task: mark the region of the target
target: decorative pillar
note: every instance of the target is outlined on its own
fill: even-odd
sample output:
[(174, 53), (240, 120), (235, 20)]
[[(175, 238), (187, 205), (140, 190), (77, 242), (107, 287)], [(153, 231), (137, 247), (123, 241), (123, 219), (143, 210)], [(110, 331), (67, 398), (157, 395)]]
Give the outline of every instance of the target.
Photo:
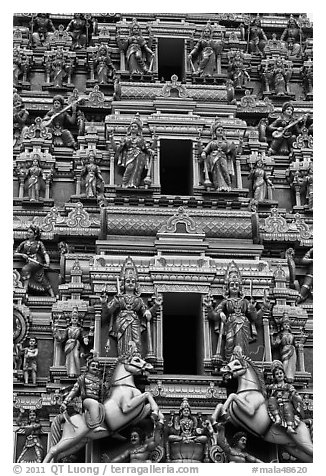
[(76, 183), (76, 194), (77, 196), (81, 195), (81, 174), (80, 170), (76, 170), (78, 171), (75, 171)]
[(264, 337), (265, 353), (265, 357), (267, 362), (272, 362), (271, 342), (270, 339), (269, 319), (265, 318), (263, 318), (263, 333)]
[[(156, 356), (159, 362), (163, 362), (163, 334), (162, 330), (163, 324), (163, 306), (161, 305), (159, 309), (156, 313), (156, 325), (154, 330), (155, 334), (154, 343), (154, 345), (156, 340), (156, 344), (154, 348), (156, 349)], [(163, 295), (159, 294), (157, 295), (160, 297)]]
[(95, 304), (94, 307), (95, 314), (94, 331), (94, 350), (99, 356), (100, 354), (100, 339), (101, 327), (101, 323), (102, 305), (98, 304)]
[(115, 168), (114, 159), (114, 155), (111, 151), (110, 154), (110, 162), (109, 179), (109, 184), (110, 186), (114, 186), (115, 184)]
[(19, 199), (23, 199), (24, 197), (24, 177), (19, 176)]
[(237, 157), (236, 160), (236, 182), (238, 190), (243, 188), (242, 183), (241, 166), (240, 157)]
[(160, 187), (160, 179), (159, 175), (160, 161), (160, 140), (158, 137), (157, 142), (157, 150), (156, 159), (154, 159), (152, 167), (153, 173), (153, 186), (156, 187)]
[(62, 348), (59, 342), (56, 341), (56, 339), (54, 339), (53, 362), (53, 366), (56, 367), (60, 366), (61, 364), (61, 360)]
[(210, 328), (210, 324), (207, 315), (207, 311), (202, 301), (202, 310), (203, 324), (204, 344), (204, 361), (211, 359), (212, 355), (212, 342)]
[(304, 345), (303, 343), (299, 343), (297, 347), (298, 351), (298, 357), (299, 371), (301, 372), (305, 372), (304, 352)]

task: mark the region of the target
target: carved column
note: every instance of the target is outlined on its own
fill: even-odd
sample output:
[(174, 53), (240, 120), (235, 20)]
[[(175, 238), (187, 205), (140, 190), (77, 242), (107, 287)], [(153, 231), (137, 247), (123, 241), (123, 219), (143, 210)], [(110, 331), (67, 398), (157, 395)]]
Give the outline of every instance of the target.
[(237, 157), (236, 160), (236, 182), (238, 190), (243, 188), (242, 183), (241, 166), (240, 157)]
[(19, 180), (19, 198), (22, 199), (24, 198), (24, 177), (21, 177), (20, 175)]
[(114, 155), (111, 151), (110, 153), (110, 162), (109, 179), (109, 185), (111, 186), (115, 185), (115, 168), (114, 159)]
[(297, 347), (298, 353), (298, 359), (299, 371), (301, 372), (305, 372), (305, 368), (304, 353), (304, 344), (300, 342)]
[(163, 308), (161, 305), (159, 309), (156, 313), (155, 326), (153, 330), (154, 342), (154, 349), (156, 349), (156, 354), (157, 360), (161, 363), (159, 364), (163, 363), (163, 334), (162, 330), (163, 324)]
[(263, 333), (264, 337), (265, 353), (265, 357), (267, 362), (272, 362), (272, 358), (271, 345), (270, 336), (269, 321), (267, 318), (263, 318)]
[(157, 157), (153, 162), (152, 166), (153, 180), (153, 186), (156, 187), (160, 187), (160, 179), (159, 175), (160, 163), (160, 139), (157, 139), (157, 152), (156, 157)]
[(192, 153), (193, 173), (193, 185), (194, 187), (198, 187), (199, 186), (200, 178), (200, 162), (196, 149), (194, 141), (192, 141)]
[(204, 335), (204, 361), (211, 359), (212, 355), (212, 342), (210, 328), (210, 324), (207, 315), (207, 311), (205, 307), (202, 302), (203, 329)]
[(61, 365), (61, 360), (62, 348), (59, 342), (56, 341), (56, 339), (54, 339), (53, 360), (53, 366), (57, 367)]
[(76, 170), (75, 172), (76, 184), (76, 194), (77, 196), (81, 194), (81, 174), (80, 170)]
[(101, 323), (102, 305), (98, 304), (94, 305), (95, 316), (94, 329), (94, 351), (100, 355), (100, 341), (101, 327)]

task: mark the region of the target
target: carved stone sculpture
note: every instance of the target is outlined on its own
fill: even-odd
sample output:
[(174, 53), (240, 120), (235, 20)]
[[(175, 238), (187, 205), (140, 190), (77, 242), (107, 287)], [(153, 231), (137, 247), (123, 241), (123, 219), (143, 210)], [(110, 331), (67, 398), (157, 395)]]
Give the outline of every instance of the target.
[(152, 39), (151, 31), (149, 29), (149, 37), (147, 42), (142, 35), (140, 27), (136, 19), (133, 19), (130, 29), (130, 36), (126, 39), (121, 39), (119, 29), (118, 29), (116, 38), (118, 46), (126, 55), (126, 59), (129, 71), (132, 74), (138, 74), (149, 73), (152, 71), (152, 67), (154, 54), (151, 49)]
[[(221, 54), (223, 47), (223, 42), (217, 40), (213, 38), (213, 29), (209, 21), (203, 30), (201, 37), (189, 54), (188, 57), (192, 68), (192, 72), (202, 77), (210, 77), (214, 76), (218, 74), (217, 57)], [(198, 60), (198, 65), (196, 69), (193, 63), (194, 58)]]
[(85, 192), (87, 198), (95, 198), (99, 196), (99, 195), (103, 196), (104, 190), (104, 180), (101, 173), (100, 168), (96, 165), (95, 160), (95, 154), (93, 150), (91, 150), (88, 155), (87, 163), (85, 163), (81, 171), (81, 176), (85, 181)]
[(31, 29), (32, 45), (35, 47), (43, 47), (48, 46), (51, 37), (55, 31), (55, 28), (50, 18), (49, 19), (49, 14), (45, 13), (37, 13), (36, 17), (32, 17), (31, 25)]
[(216, 307), (213, 307), (212, 299), (209, 295), (204, 299), (204, 304), (207, 309), (208, 318), (215, 323), (215, 330), (219, 335), (216, 353), (221, 358), (222, 336), (225, 336), (225, 345), (224, 354), (227, 361), (231, 359), (234, 348), (237, 346), (241, 348), (244, 354), (248, 354), (249, 348), (249, 342), (253, 339), (255, 339), (256, 329), (252, 327), (252, 323), (259, 323), (263, 314), (263, 310), (267, 305), (266, 301), (263, 308), (258, 311), (256, 309), (256, 305), (252, 298), (250, 302), (242, 295), (242, 281), (239, 269), (233, 260), (227, 268), (225, 276), (226, 296)]
[(217, 119), (211, 128), (212, 135), (212, 139), (202, 151), (201, 156), (204, 162), (205, 180), (205, 185), (208, 186), (212, 184), (217, 191), (229, 191), (231, 188), (231, 176), (234, 175), (234, 163), (237, 153), (237, 146), (226, 139), (224, 129), (221, 123)]
[(249, 174), (248, 178), (249, 182), (250, 180), (252, 193), (252, 198), (258, 202), (261, 202), (269, 198), (268, 193), (268, 187), (274, 188), (273, 184), (266, 172), (264, 162), (262, 155), (256, 159), (257, 160)]
[(23, 258), (26, 262), (21, 271), (21, 279), (26, 290), (30, 290), (37, 293), (47, 293), (54, 297), (54, 294), (50, 284), (44, 273), (44, 269), (49, 267), (50, 263), (49, 256), (42, 241), (40, 239), (40, 230), (38, 226), (31, 224), (26, 234), (28, 238), (19, 245), (14, 254), (17, 257)]
[(250, 76), (247, 70), (245, 63), (245, 54), (239, 50), (234, 51), (230, 51), (228, 54), (229, 63), (228, 72), (230, 78), (233, 82), (235, 89), (241, 89), (245, 87), (248, 81), (250, 81)]
[(179, 415), (175, 417), (173, 425), (170, 429), (168, 439), (168, 459), (176, 463), (179, 462), (195, 462), (202, 461), (207, 458), (207, 450), (208, 436), (203, 434), (203, 429), (198, 427), (196, 417), (192, 415), (190, 406), (186, 397), (184, 398), (179, 410)]
[(52, 60), (51, 65), (53, 80), (53, 87), (58, 88), (62, 88), (63, 84), (63, 82), (67, 74), (66, 69), (66, 62), (63, 50), (59, 49), (58, 49), (53, 59)]
[(284, 42), (286, 46), (288, 51), (288, 55), (294, 57), (300, 57), (301, 53), (301, 49), (302, 35), (301, 29), (298, 23), (294, 18), (292, 14), (291, 14), (286, 28), (283, 31), (280, 39)]
[(297, 359), (295, 343), (295, 338), (291, 331), (291, 326), (289, 317), (286, 311), (283, 315), (280, 325), (280, 331), (272, 339), (272, 347), (280, 349), (281, 359), (286, 379), (290, 384), (294, 381)]
[(118, 147), (110, 130), (109, 133), (109, 137), (113, 149), (116, 153), (118, 167), (123, 170), (122, 187), (127, 188), (138, 188), (140, 185), (146, 171), (150, 171), (152, 158), (156, 144), (155, 138), (150, 147), (147, 144), (142, 134), (142, 123), (137, 112), (135, 117), (131, 122), (128, 128), (127, 134)]
[(268, 127), (269, 130), (272, 134), (272, 141), (268, 153), (272, 155), (278, 154), (281, 155), (289, 155), (293, 148), (293, 143), (296, 137), (300, 132), (298, 125), (299, 122), (303, 120), (303, 116), (295, 120), (293, 116), (294, 110), (293, 103), (287, 102), (282, 105), (282, 111), (281, 115), (274, 120)]
[(39, 164), (39, 161), (37, 157), (37, 153), (34, 156), (33, 162), (31, 167), (27, 170), (26, 177), (28, 180), (28, 195), (31, 202), (35, 201), (39, 201), (40, 182), (43, 177), (42, 170), (42, 169)]
[(13, 146), (20, 146), (22, 141), (22, 137), (24, 132), (27, 128), (26, 123), (28, 119), (29, 114), (23, 103), (22, 99), (18, 94), (16, 89), (14, 89), (13, 100)]
[(261, 27), (261, 19), (257, 13), (257, 16), (253, 19), (249, 28), (249, 53), (260, 55), (262, 58), (264, 55), (264, 50), (266, 45), (267, 39), (263, 29)]
[(271, 419), (275, 424), (285, 427), (288, 433), (296, 433), (296, 429), (299, 425), (302, 408), (302, 399), (291, 384), (285, 381), (285, 373), (283, 364), (279, 360), (274, 360), (272, 364), (272, 373), (274, 382), (271, 384), (266, 386), (268, 402), (268, 412)]
[[(157, 297), (153, 306), (149, 309), (143, 300), (140, 295), (137, 270), (132, 259), (129, 256), (126, 260), (121, 270), (120, 276), (121, 284), (120, 289), (120, 281), (117, 282), (118, 287), (116, 296), (107, 304), (105, 295), (102, 298), (103, 314), (109, 313), (111, 317), (109, 324), (109, 335), (117, 341), (117, 346), (118, 356), (122, 355), (128, 349), (130, 341), (134, 342), (138, 351), (142, 353), (141, 333), (147, 330), (148, 352), (152, 349), (150, 322), (153, 314), (161, 304), (161, 300)], [(108, 339), (106, 346), (108, 351), (110, 347), (110, 339)]]
[(32, 384), (36, 385), (37, 372), (38, 366), (37, 359), (38, 361), (38, 354), (37, 339), (34, 337), (30, 337), (28, 347), (23, 348), (23, 367), (24, 383), (27, 384), (29, 383), (29, 377), (31, 377)]
[(20, 427), (18, 434), (26, 435), (25, 441), (22, 450), (20, 454), (17, 458), (17, 463), (41, 463), (43, 459), (44, 453), (44, 448), (41, 441), (40, 436), (42, 432), (42, 427), (37, 418), (35, 410), (30, 410), (28, 420), (24, 422), (23, 418), (25, 411), (24, 409), (20, 409), (20, 413), (17, 419), (17, 423)]
[(302, 264), (306, 265), (307, 267), (307, 271), (302, 285), (300, 291), (300, 295), (297, 300), (296, 303), (298, 304), (302, 303), (307, 300), (308, 297), (312, 294), (313, 278), (313, 247), (306, 252), (306, 253), (302, 259)]
[(306, 61), (305, 61), (300, 71), (302, 79), (304, 91), (306, 98), (306, 99), (311, 100), (313, 93), (313, 62), (310, 60)]
[(91, 37), (92, 31), (92, 22), (90, 22), (88, 18), (85, 18), (85, 15), (80, 13), (74, 13), (74, 17), (69, 23), (66, 30), (72, 38), (72, 42), (71, 49), (76, 50), (86, 47)]
[(109, 50), (107, 46), (103, 44), (99, 46), (97, 53), (94, 60), (98, 83), (101, 85), (109, 84), (107, 83), (112, 82), (115, 71)]
[[(77, 148), (77, 146), (71, 132), (65, 127), (72, 127), (76, 122), (76, 102), (72, 102), (69, 106), (64, 107), (64, 98), (60, 95), (56, 95), (53, 99), (53, 108), (44, 116), (43, 121), (44, 125), (48, 126), (52, 133), (54, 142), (56, 144), (60, 143), (67, 147)], [(66, 111), (71, 107), (72, 109), (72, 113), (71, 115)]]
[(68, 377), (75, 377), (80, 375), (80, 369), (81, 347), (82, 345), (86, 349), (91, 347), (93, 339), (82, 327), (79, 322), (78, 309), (76, 306), (72, 311), (70, 321), (68, 325), (65, 329), (59, 329), (57, 321), (54, 325), (53, 330), (53, 335), (56, 341), (64, 344), (65, 362), (66, 369)]

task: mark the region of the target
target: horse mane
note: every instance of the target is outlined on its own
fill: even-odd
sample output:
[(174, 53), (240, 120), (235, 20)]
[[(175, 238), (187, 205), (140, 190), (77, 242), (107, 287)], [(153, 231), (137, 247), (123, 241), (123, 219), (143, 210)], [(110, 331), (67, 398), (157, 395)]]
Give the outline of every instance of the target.
[(246, 362), (251, 366), (255, 373), (257, 377), (260, 388), (265, 399), (267, 395), (267, 394), (265, 382), (262, 370), (258, 367), (258, 365), (251, 360), (248, 356), (244, 356), (244, 354), (241, 358), (242, 360)]
[(103, 383), (105, 388), (104, 397), (105, 400), (109, 398), (111, 395), (112, 390), (113, 378), (115, 372), (119, 364), (124, 363), (130, 358), (130, 355), (125, 353), (126, 354), (123, 354), (117, 358), (114, 364), (109, 370)]

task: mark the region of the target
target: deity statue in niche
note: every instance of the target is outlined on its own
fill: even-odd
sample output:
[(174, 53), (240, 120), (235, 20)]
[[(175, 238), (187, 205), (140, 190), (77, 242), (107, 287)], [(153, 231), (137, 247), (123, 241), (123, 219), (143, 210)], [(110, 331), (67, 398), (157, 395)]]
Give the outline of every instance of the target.
[[(202, 77), (212, 77), (218, 73), (217, 68), (217, 56), (221, 54), (223, 47), (223, 42), (213, 38), (214, 31), (209, 21), (203, 29), (201, 37), (189, 54), (188, 57), (194, 73)], [(197, 71), (193, 63), (194, 58), (198, 60), (198, 64)]]
[(92, 33), (92, 22), (85, 18), (85, 15), (80, 13), (74, 13), (74, 17), (69, 23), (66, 29), (72, 39), (72, 43), (71, 50), (77, 50), (86, 47), (88, 43)]
[(19, 415), (17, 418), (17, 423), (19, 426), (18, 434), (22, 434), (26, 435), (25, 441), (22, 450), (20, 454), (17, 458), (17, 463), (41, 463), (43, 460), (44, 452), (44, 448), (41, 441), (40, 436), (42, 433), (42, 427), (40, 423), (37, 418), (36, 411), (34, 410), (29, 410), (29, 415), (27, 421), (23, 421), (25, 410), (21, 407)]
[(255, 54), (264, 57), (265, 55), (264, 51), (267, 41), (267, 37), (263, 30), (261, 26), (261, 20), (258, 14), (252, 21), (249, 27), (249, 53)]
[(272, 347), (280, 349), (281, 359), (285, 376), (288, 382), (291, 383), (294, 381), (297, 360), (296, 347), (295, 337), (291, 331), (291, 325), (288, 313), (284, 312), (280, 325), (280, 331), (274, 336), (273, 336), (271, 341)]
[(55, 28), (50, 18), (48, 13), (37, 13), (36, 17), (32, 17), (31, 24), (31, 29), (32, 43), (33, 47), (44, 47), (49, 45), (50, 38), (52, 37), (54, 32), (55, 32)]
[(96, 165), (95, 160), (96, 156), (94, 151), (90, 150), (88, 154), (88, 161), (84, 165), (81, 171), (81, 176), (85, 181), (85, 192), (87, 198), (95, 198), (104, 193), (104, 180), (102, 176), (100, 168)]

